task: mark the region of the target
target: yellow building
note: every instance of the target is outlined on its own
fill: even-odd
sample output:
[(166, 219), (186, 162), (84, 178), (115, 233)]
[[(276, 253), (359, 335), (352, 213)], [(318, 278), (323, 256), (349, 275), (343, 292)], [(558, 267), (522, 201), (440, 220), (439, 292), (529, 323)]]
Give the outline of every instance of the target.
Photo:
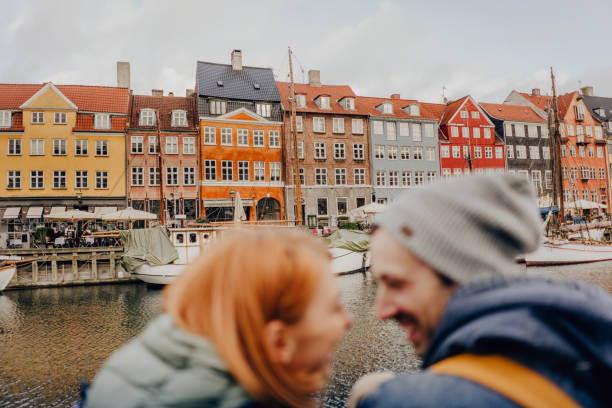
[(102, 207), (124, 207), (126, 198), (126, 165), (125, 136), (129, 94), (128, 88), (92, 86), (60, 85), (46, 84), (35, 85), (0, 84), (0, 175), (0, 221), (0, 242), (14, 240), (29, 241), (28, 233), (39, 226), (47, 225), (53, 212), (68, 209), (100, 211)]

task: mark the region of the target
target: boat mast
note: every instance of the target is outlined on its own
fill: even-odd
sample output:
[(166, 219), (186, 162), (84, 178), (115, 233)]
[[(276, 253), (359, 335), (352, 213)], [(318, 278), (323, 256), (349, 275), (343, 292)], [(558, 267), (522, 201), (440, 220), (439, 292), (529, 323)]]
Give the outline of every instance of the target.
[(553, 174), (557, 176), (555, 182), (553, 185), (554, 189), (553, 192), (554, 198), (558, 205), (559, 211), (556, 220), (556, 229), (559, 233), (562, 218), (565, 215), (563, 197), (563, 185), (561, 161), (561, 145), (559, 127), (559, 120), (557, 98), (555, 86), (555, 79), (552, 67), (550, 68), (552, 87), (552, 99), (553, 121), (553, 137), (555, 153), (555, 160), (553, 160)]
[(160, 198), (160, 216), (161, 226), (165, 225), (164, 202), (163, 178), (162, 175), (162, 163), (161, 142), (160, 121), (160, 117), (159, 110), (156, 110), (157, 135), (158, 164), (159, 171), (158, 174), (159, 178)]
[(296, 112), (296, 107), (295, 92), (292, 65), (292, 52), (290, 47), (288, 47), (290, 78), (290, 82), (289, 86), (290, 96), (289, 100), (291, 109), (291, 126), (293, 146), (294, 178), (296, 195), (297, 225), (302, 225), (303, 218), (301, 201), (302, 203), (301, 194), (301, 183), (299, 175), (299, 162), (297, 141)]

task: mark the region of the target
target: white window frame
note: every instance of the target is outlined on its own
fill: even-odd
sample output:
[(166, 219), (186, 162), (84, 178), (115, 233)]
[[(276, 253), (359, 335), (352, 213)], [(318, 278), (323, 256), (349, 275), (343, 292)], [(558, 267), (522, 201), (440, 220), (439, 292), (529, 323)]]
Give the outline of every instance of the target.
[(384, 129), (383, 122), (379, 120), (375, 120), (373, 121), (372, 122), (372, 131), (374, 135), (383, 135), (384, 133)]
[(327, 170), (327, 168), (315, 168), (315, 184), (318, 185), (328, 185)]
[(256, 129), (254, 130), (253, 131), (253, 146), (256, 147), (265, 147), (265, 131), (261, 129)]
[(67, 154), (67, 144), (66, 139), (53, 139), (53, 155), (56, 156), (66, 156)]
[(89, 188), (88, 183), (88, 171), (86, 170), (75, 170), (75, 189), (87, 189)]
[(109, 155), (108, 145), (108, 141), (104, 140), (96, 140), (96, 144), (95, 146), (96, 150), (95, 155), (97, 157), (108, 157)]
[(183, 139), (183, 154), (190, 155), (196, 154), (196, 144), (195, 137), (191, 136), (184, 136)]
[(31, 115), (31, 124), (44, 124), (44, 112), (32, 112)]
[(325, 133), (325, 118), (323, 117), (314, 117), (312, 118), (313, 122), (313, 132), (318, 133)]
[(353, 159), (356, 160), (364, 160), (365, 158), (365, 151), (364, 144), (362, 143), (353, 143)]
[(354, 185), (365, 185), (366, 181), (366, 177), (365, 168), (354, 168)]
[(7, 190), (14, 190), (21, 189), (21, 171), (19, 170), (8, 170), (7, 173)]
[(195, 179), (195, 167), (183, 167), (183, 185), (192, 186), (196, 184)]
[(96, 171), (96, 176), (95, 174), (96, 182), (96, 189), (108, 189), (108, 184), (109, 172), (107, 171)]
[(362, 135), (364, 133), (363, 128), (363, 119), (352, 119), (351, 123), (352, 129), (351, 133), (354, 134)]
[(30, 173), (30, 189), (44, 189), (44, 170), (31, 170)]
[(269, 147), (272, 148), (280, 148), (280, 132), (277, 130), (269, 130)]
[(171, 186), (178, 186), (179, 184), (179, 168), (174, 166), (170, 166), (172, 167), (166, 167), (166, 185)]
[(110, 114), (104, 113), (96, 113), (94, 117), (94, 129), (110, 129), (111, 125)]
[(204, 173), (205, 181), (216, 181), (217, 179), (217, 175), (216, 160), (209, 159), (205, 159), (204, 162)]
[(65, 112), (54, 112), (54, 124), (67, 124), (67, 113)]
[(187, 121), (187, 112), (184, 110), (173, 110), (171, 113), (171, 127), (186, 127), (188, 126)]
[(77, 156), (88, 156), (88, 140), (84, 139), (76, 139), (75, 142), (75, 148), (74, 155)]
[(258, 115), (265, 118), (269, 118), (271, 115), (271, 111), (272, 105), (268, 103), (257, 103), (256, 106), (256, 111)]
[(233, 146), (233, 132), (232, 128), (221, 128), (221, 145), (224, 146)]
[(346, 168), (335, 168), (335, 176), (334, 181), (335, 179), (335, 185), (346, 185), (347, 183), (347, 172)]
[(144, 141), (144, 137), (143, 136), (133, 135), (130, 139), (130, 153), (133, 154), (144, 154), (144, 147), (143, 145)]
[(12, 118), (11, 111), (9, 110), (0, 110), (0, 128), (8, 128), (12, 127)]
[(30, 142), (30, 155), (33, 156), (44, 156), (45, 152), (45, 140), (43, 139), (31, 139)]
[(332, 122), (332, 129), (333, 133), (338, 134), (343, 134), (345, 133), (344, 126), (344, 118), (333, 117)]
[(151, 186), (159, 186), (160, 178), (160, 176), (159, 167), (149, 167), (148, 170), (148, 185)]
[(392, 141), (397, 140), (397, 135), (395, 122), (386, 122), (386, 140), (388, 140)]
[(177, 136), (166, 136), (165, 145), (165, 154), (170, 154), (174, 155), (179, 153), (179, 137)]
[(136, 166), (132, 167), (131, 166), (130, 175), (130, 185), (133, 186), (144, 186), (144, 167)]
[(271, 182), (275, 182), (277, 183), (281, 181), (281, 163), (279, 162), (269, 162), (269, 181)]
[(334, 143), (334, 159), (338, 160), (342, 160), (346, 159), (346, 148), (344, 143)]
[(8, 140), (8, 146), (7, 155), (12, 156), (18, 156), (22, 155), (22, 139), (10, 138)]
[(222, 100), (215, 99), (211, 99), (209, 102), (209, 110), (210, 114), (217, 115), (221, 115), (226, 113), (227, 104), (226, 101)]
[(250, 162), (248, 161), (238, 161), (237, 170), (238, 168), (238, 181), (250, 181)]
[(156, 118), (155, 111), (152, 109), (142, 109), (140, 110), (139, 121), (139, 126), (155, 126), (156, 122)]
[(326, 143), (324, 142), (314, 142), (314, 159), (317, 160), (325, 160), (326, 158)]
[(265, 181), (265, 162), (263, 161), (255, 161), (254, 164), (254, 180), (255, 182), (259, 181), (261, 182)]
[(221, 181), (233, 181), (233, 161), (229, 160), (221, 160)]
[(216, 127), (205, 126), (204, 131), (204, 144), (207, 145), (216, 145)]

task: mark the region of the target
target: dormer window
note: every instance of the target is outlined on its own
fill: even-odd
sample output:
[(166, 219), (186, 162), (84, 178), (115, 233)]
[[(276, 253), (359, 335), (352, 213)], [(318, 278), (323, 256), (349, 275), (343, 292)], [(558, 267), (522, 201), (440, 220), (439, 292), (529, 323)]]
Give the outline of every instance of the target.
[(393, 114), (393, 104), (390, 102), (384, 102), (382, 105), (382, 113), (385, 114)]
[(354, 98), (347, 97), (342, 99), (344, 109), (349, 110), (354, 110), (355, 108), (355, 102)]
[(271, 115), (271, 105), (269, 104), (263, 103), (260, 103), (256, 104), (256, 110), (258, 115), (264, 117), (270, 117)]
[(323, 109), (330, 109), (330, 98), (327, 96), (321, 96), (320, 99), (320, 108)]
[(306, 107), (306, 95), (302, 94), (298, 94), (297, 96), (296, 94), (296, 103), (298, 108), (302, 108)]
[(186, 127), (187, 125), (187, 115), (185, 110), (173, 110), (171, 116), (171, 126), (174, 127)]
[(417, 104), (410, 104), (408, 108), (408, 114), (411, 116), (420, 116), (420, 106)]
[(210, 100), (209, 105), (210, 114), (216, 115), (225, 114), (226, 112), (226, 101), (218, 100)]
[(597, 114), (601, 117), (605, 117), (606, 116), (605, 113), (605, 109), (603, 108), (599, 108), (596, 110)]
[(581, 104), (577, 104), (573, 107), (575, 107), (575, 114), (576, 120), (577, 120), (581, 121), (585, 119), (585, 113), (584, 106)]
[(7, 128), (11, 127), (12, 123), (11, 122), (11, 111), (7, 110), (3, 110), (1, 111), (0, 112), (0, 127)]
[(110, 129), (111, 125), (110, 116), (109, 114), (95, 114), (94, 123), (94, 128), (97, 129)]
[(155, 124), (155, 111), (152, 109), (141, 109), (140, 113), (139, 124), (141, 126), (154, 126)]

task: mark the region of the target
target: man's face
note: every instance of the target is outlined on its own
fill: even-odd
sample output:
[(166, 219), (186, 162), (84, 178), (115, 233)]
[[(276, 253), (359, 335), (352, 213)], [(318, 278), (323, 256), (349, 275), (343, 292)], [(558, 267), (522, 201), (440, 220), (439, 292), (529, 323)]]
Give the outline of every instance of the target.
[(424, 263), (395, 240), (392, 235), (383, 229), (379, 229), (373, 234), (370, 244), (372, 263), (371, 271), (379, 283), (376, 299), (376, 313), (381, 320), (394, 319), (407, 334), (407, 339), (414, 344), (417, 354), (423, 355), (439, 323), (449, 299), (457, 286), (445, 286), (434, 270)]

